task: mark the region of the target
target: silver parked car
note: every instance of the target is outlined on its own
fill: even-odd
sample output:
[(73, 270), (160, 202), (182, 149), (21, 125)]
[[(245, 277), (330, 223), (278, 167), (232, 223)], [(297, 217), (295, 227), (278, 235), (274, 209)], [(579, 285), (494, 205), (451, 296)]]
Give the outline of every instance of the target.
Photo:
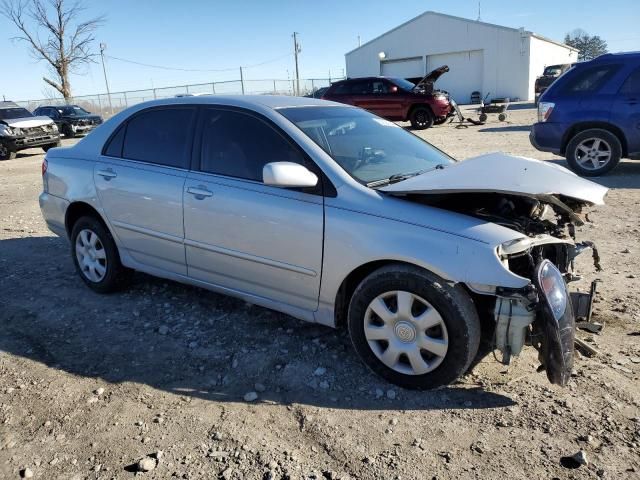
[(505, 364), (527, 344), (536, 347), (551, 383), (567, 384), (573, 363), (574, 313), (565, 282), (573, 279), (573, 257), (592, 245), (574, 241), (574, 225), (581, 224), (580, 208), (603, 203), (606, 189), (557, 166), (534, 160), (495, 153), (459, 162), (395, 124), (357, 108), (310, 98), (255, 96), (230, 97), (204, 96), (176, 98), (139, 104), (116, 115), (71, 148), (50, 149), (43, 164), (42, 212), (51, 231), (70, 239), (72, 259), (82, 280), (96, 292), (109, 292), (122, 286), (133, 269), (220, 292), (312, 322), (348, 329), (354, 345), (363, 362), (388, 381), (407, 388), (430, 388), (451, 383), (467, 370), (477, 356), (482, 339), (502, 352)]

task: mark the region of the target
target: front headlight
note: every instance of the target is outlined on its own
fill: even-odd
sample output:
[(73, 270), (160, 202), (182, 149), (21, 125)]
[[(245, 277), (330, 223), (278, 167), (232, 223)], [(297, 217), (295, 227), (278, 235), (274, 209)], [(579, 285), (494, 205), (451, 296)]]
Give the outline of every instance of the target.
[(13, 136), (15, 135), (13, 130), (8, 126), (3, 124), (0, 124), (0, 135), (7, 136)]
[(57, 124), (53, 123), (52, 125), (51, 123), (51, 130), (54, 132), (58, 132), (58, 129)]
[(559, 321), (565, 313), (567, 305), (566, 285), (563, 277), (560, 271), (548, 260), (543, 260), (539, 265), (536, 272), (537, 278), (537, 282), (540, 287), (556, 321)]

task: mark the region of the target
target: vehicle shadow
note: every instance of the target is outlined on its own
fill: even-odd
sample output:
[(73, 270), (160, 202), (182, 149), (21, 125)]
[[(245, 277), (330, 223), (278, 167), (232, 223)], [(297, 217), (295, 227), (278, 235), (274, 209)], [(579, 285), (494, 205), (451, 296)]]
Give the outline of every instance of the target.
[(530, 125), (506, 125), (508, 126), (483, 128), (478, 130), (480, 132), (498, 133), (513, 132), (528, 132), (532, 129)]
[[(604, 175), (596, 177), (583, 177), (608, 188), (635, 189), (640, 189), (640, 161), (623, 159), (612, 171)], [(565, 159), (554, 158), (545, 161), (569, 168), (569, 166)]]
[(305, 322), (225, 296), (136, 273), (132, 284), (120, 293), (105, 295), (94, 294), (82, 282), (74, 270), (66, 241), (56, 237), (30, 237), (0, 240), (0, 332), (0, 350), (79, 376), (100, 379), (113, 383), (136, 382), (186, 397), (226, 402), (240, 402), (248, 391), (259, 391), (259, 402), (267, 404), (301, 404), (339, 409), (416, 410), (507, 407), (515, 403), (507, 396), (483, 390), (467, 378), (457, 385), (430, 392), (414, 392), (392, 386), (370, 372), (358, 359), (345, 332)]

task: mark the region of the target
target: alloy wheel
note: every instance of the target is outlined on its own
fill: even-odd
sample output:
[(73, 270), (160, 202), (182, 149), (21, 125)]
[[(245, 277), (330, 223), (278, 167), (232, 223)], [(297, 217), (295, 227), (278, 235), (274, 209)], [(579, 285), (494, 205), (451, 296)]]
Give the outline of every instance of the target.
[(576, 162), (583, 168), (586, 170), (597, 170), (602, 168), (608, 164), (612, 157), (612, 148), (610, 144), (601, 138), (588, 138), (579, 143), (576, 148), (575, 155)]
[(440, 314), (429, 302), (417, 295), (406, 291), (390, 291), (377, 296), (369, 305), (365, 314), (364, 332), (370, 348), (380, 361), (393, 370), (406, 375), (422, 375), (435, 369), (445, 358), (448, 348), (448, 335), (446, 326)]
[(76, 237), (75, 250), (78, 264), (83, 275), (91, 281), (97, 283), (103, 280), (107, 271), (107, 258), (105, 249), (102, 242), (96, 233), (89, 229), (82, 229)]

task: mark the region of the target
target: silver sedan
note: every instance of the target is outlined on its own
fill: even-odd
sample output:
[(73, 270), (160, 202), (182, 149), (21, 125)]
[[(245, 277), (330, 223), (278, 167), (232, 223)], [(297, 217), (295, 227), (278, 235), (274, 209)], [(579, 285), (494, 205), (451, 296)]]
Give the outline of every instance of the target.
[(574, 315), (566, 284), (573, 278), (573, 257), (592, 245), (574, 240), (580, 208), (602, 203), (606, 190), (562, 168), (529, 159), (493, 153), (459, 162), (401, 127), (358, 108), (307, 98), (256, 96), (229, 97), (203, 96), (168, 99), (140, 104), (119, 113), (74, 146), (49, 150), (43, 165), (42, 213), (51, 231), (70, 239), (71, 257), (82, 280), (94, 291), (109, 292), (124, 287), (134, 270), (228, 294), (305, 320), (348, 330), (357, 353), (371, 369), (389, 381), (406, 388), (431, 388), (455, 381), (489, 348), (500, 349), (505, 364), (528, 343), (537, 348), (551, 383), (566, 384), (572, 368)]

